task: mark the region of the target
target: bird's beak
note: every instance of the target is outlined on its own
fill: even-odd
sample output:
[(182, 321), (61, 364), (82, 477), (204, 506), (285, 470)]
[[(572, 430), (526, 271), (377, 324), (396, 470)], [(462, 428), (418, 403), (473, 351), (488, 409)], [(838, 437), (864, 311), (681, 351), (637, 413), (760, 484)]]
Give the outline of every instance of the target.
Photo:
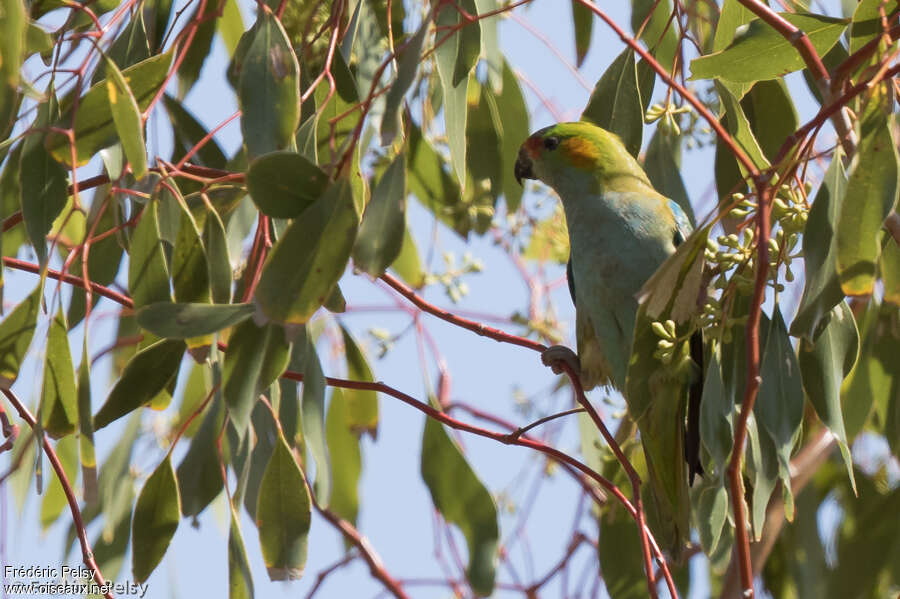
[(533, 170), (533, 166), (531, 158), (527, 156), (523, 148), (519, 153), (517, 160), (514, 167), (514, 174), (517, 181), (521, 186), (522, 183), (522, 179), (536, 179)]

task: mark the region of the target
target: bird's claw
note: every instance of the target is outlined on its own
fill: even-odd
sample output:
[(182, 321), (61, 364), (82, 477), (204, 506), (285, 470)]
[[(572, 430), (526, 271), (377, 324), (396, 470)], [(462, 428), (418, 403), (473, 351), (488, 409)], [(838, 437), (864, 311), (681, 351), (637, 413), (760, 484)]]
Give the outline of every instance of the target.
[(553, 345), (542, 352), (541, 359), (544, 365), (550, 367), (555, 374), (562, 374), (564, 371), (563, 365), (568, 365), (572, 372), (577, 375), (580, 371), (580, 361), (578, 357), (570, 348), (560, 345)]

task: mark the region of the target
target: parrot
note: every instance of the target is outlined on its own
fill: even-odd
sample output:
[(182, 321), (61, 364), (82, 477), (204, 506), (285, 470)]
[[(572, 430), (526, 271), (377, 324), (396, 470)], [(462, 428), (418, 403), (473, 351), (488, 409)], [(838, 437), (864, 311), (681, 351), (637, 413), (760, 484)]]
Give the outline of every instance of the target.
[[(569, 292), (575, 305), (577, 356), (568, 347), (555, 345), (542, 352), (542, 361), (559, 375), (561, 363), (567, 363), (578, 374), (585, 390), (605, 384), (621, 390), (628, 406), (647, 405), (647, 401), (636, 402), (625, 392), (639, 303), (637, 297), (644, 284), (692, 231), (690, 219), (677, 203), (656, 191), (637, 160), (630, 154), (618, 136), (587, 121), (559, 123), (536, 131), (521, 144), (513, 172), (520, 185), (523, 179), (540, 180), (555, 191), (562, 203), (570, 245), (570, 255), (566, 270)], [(687, 488), (703, 470), (700, 459), (699, 411), (702, 389), (703, 344), (699, 331), (690, 336), (690, 359), (697, 367), (683, 391), (670, 384), (661, 395), (681, 404), (666, 406), (649, 414), (632, 414), (640, 432), (653, 492), (657, 500), (658, 519), (668, 530), (668, 550), (677, 557), (689, 535), (689, 507)], [(683, 474), (679, 445), (688, 469), (687, 481)], [(652, 443), (673, 445), (648, 450)], [(676, 471), (681, 479), (666, 485)], [(676, 426), (676, 434), (659, 434)], [(669, 422), (652, 422), (662, 417)], [(661, 455), (668, 463), (658, 463)], [(688, 421), (685, 428), (685, 403)]]

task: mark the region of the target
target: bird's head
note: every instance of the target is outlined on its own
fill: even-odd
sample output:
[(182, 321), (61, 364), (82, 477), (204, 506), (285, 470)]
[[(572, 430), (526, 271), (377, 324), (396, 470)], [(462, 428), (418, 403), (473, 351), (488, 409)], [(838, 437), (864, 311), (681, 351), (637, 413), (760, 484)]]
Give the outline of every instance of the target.
[(598, 191), (607, 186), (613, 180), (624, 177), (631, 183), (649, 183), (641, 167), (627, 151), (618, 136), (587, 121), (560, 123), (544, 128), (532, 134), (521, 146), (515, 165), (515, 177), (521, 183), (522, 179), (539, 179), (562, 194), (567, 187), (581, 191)]

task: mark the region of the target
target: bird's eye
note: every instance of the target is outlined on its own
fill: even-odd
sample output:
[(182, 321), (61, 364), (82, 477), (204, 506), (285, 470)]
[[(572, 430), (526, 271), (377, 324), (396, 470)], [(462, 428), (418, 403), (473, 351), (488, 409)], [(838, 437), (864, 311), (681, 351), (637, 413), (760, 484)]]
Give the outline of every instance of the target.
[(553, 136), (545, 138), (543, 144), (546, 149), (551, 151), (556, 149), (559, 145), (560, 142), (558, 137)]

